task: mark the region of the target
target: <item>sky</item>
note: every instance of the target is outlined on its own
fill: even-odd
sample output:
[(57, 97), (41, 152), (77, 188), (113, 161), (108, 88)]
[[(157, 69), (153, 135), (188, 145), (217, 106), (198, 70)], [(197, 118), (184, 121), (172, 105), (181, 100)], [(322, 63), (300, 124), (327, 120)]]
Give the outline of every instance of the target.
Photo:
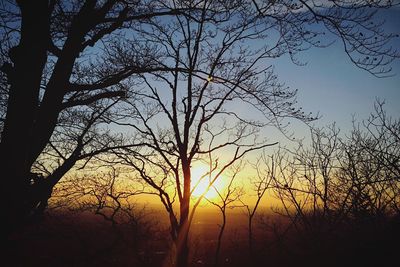
[[(393, 117), (398, 118), (400, 114), (400, 60), (398, 59), (391, 64), (393, 77), (383, 78), (378, 78), (367, 72), (356, 67), (350, 60), (345, 53), (340, 43), (338, 41), (330, 47), (321, 49), (317, 48), (313, 48), (302, 53), (301, 58), (308, 64), (305, 66), (299, 66), (295, 65), (287, 58), (280, 59), (275, 65), (275, 70), (282, 81), (293, 89), (298, 89), (298, 103), (308, 112), (319, 113), (321, 118), (313, 124), (320, 127), (335, 122), (339, 128), (346, 130), (350, 128), (353, 114), (359, 120), (366, 119), (373, 109), (373, 105), (376, 99), (384, 100), (387, 113)], [(387, 23), (385, 27), (388, 32), (400, 33), (400, 8), (395, 8), (384, 12), (384, 16)], [(400, 37), (392, 44), (395, 49), (400, 50)]]
[[(392, 65), (392, 77), (378, 78), (367, 72), (356, 67), (345, 54), (342, 44), (338, 41), (328, 48), (312, 48), (301, 53), (300, 58), (308, 65), (300, 66), (293, 64), (288, 57), (282, 57), (273, 63), (275, 72), (280, 80), (292, 89), (298, 89), (298, 105), (302, 107), (305, 112), (319, 113), (320, 119), (314, 122), (316, 126), (322, 127), (335, 122), (345, 135), (351, 130), (353, 116), (360, 121), (367, 118), (373, 110), (373, 105), (377, 98), (386, 102), (385, 108), (391, 116), (398, 118), (400, 114), (400, 107), (398, 103), (400, 99), (400, 59), (394, 61)], [(383, 14), (387, 21), (386, 28), (387, 32), (400, 33), (400, 9), (396, 8)], [(269, 128), (265, 133), (270, 142), (279, 141), (282, 146), (298, 145), (287, 140), (274, 129)], [(298, 122), (294, 121), (288, 132), (294, 132), (299, 139), (309, 136), (308, 128)], [(394, 48), (400, 49), (400, 37), (393, 44)], [(274, 150), (278, 146), (273, 146), (269, 151)]]

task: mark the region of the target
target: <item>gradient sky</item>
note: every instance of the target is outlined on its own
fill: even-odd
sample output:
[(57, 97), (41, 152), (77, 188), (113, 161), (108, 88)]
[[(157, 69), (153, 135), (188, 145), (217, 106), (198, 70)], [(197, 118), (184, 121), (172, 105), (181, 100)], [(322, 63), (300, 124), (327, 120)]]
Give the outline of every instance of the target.
[[(374, 102), (378, 98), (386, 102), (385, 108), (391, 116), (398, 118), (400, 114), (400, 60), (398, 59), (392, 63), (393, 72), (392, 70), (393, 77), (385, 78), (378, 78), (365, 71), (358, 68), (350, 62), (339, 41), (328, 48), (320, 49), (316, 48), (303, 52), (301, 57), (304, 62), (308, 62), (307, 66), (296, 66), (287, 58), (283, 58), (278, 61), (275, 66), (275, 70), (282, 81), (293, 89), (299, 89), (298, 96), (299, 105), (303, 107), (305, 111), (314, 113), (319, 112), (322, 117), (314, 123), (318, 126), (324, 126), (331, 123), (336, 122), (339, 127), (346, 132), (351, 126), (352, 115), (355, 115), (358, 120), (366, 119), (372, 110)], [(400, 34), (400, 8), (396, 7), (391, 10), (384, 11), (383, 15), (387, 23), (385, 28), (389, 32)], [(400, 38), (397, 38), (392, 44), (394, 48), (400, 51)]]

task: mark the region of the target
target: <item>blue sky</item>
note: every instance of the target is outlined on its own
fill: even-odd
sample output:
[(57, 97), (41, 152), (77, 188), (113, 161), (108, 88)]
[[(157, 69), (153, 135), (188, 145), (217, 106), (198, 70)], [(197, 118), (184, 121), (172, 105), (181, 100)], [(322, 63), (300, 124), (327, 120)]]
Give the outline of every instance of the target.
[[(305, 112), (319, 113), (321, 117), (314, 124), (320, 127), (336, 122), (337, 126), (346, 134), (351, 129), (353, 115), (359, 120), (367, 119), (377, 98), (386, 101), (385, 109), (394, 117), (400, 117), (400, 107), (398, 103), (400, 99), (400, 58), (392, 63), (392, 77), (384, 78), (378, 78), (354, 65), (346, 55), (340, 41), (336, 41), (333, 45), (327, 48), (312, 48), (303, 52), (298, 56), (308, 65), (302, 66), (294, 65), (286, 55), (273, 61), (268, 61), (264, 64), (272, 64), (279, 79), (292, 89), (298, 89), (298, 105), (302, 107)], [(387, 21), (385, 28), (388, 32), (400, 34), (400, 8), (395, 8), (390, 10), (386, 10), (383, 14)], [(280, 141), (283, 146), (291, 143), (275, 129), (271, 126), (261, 134), (271, 142)], [(294, 132), (296, 139), (309, 136), (308, 128), (303, 124), (297, 121), (291, 120), (292, 126), (288, 128), (289, 133)], [(236, 105), (236, 109), (247, 116), (255, 116), (252, 110), (246, 106)], [(168, 101), (170, 92), (166, 90), (160, 90), (160, 94)], [(400, 37), (392, 45), (400, 51)], [(155, 122), (162, 126), (165, 121), (161, 119)], [(264, 44), (257, 41), (255, 45)], [(163, 88), (162, 82), (158, 87)]]
[[(342, 130), (346, 131), (351, 125), (352, 116), (355, 115), (358, 120), (366, 119), (372, 110), (374, 102), (378, 98), (386, 102), (385, 106), (388, 113), (392, 116), (398, 118), (400, 114), (400, 60), (398, 59), (392, 63), (393, 72), (392, 70), (393, 77), (383, 78), (378, 78), (365, 71), (358, 68), (347, 58), (340, 43), (337, 42), (329, 48), (317, 49), (316, 47), (302, 53), (301, 58), (307, 62), (307, 66), (299, 66), (295, 65), (287, 58), (280, 59), (275, 65), (275, 70), (281, 80), (290, 87), (299, 89), (298, 96), (299, 105), (303, 107), (305, 111), (314, 113), (319, 112), (322, 117), (314, 123), (319, 126), (323, 126), (335, 122)], [(389, 32), (400, 33), (400, 7), (383, 12), (387, 23), (385, 28)], [(393, 47), (400, 51), (400, 38), (396, 38)]]

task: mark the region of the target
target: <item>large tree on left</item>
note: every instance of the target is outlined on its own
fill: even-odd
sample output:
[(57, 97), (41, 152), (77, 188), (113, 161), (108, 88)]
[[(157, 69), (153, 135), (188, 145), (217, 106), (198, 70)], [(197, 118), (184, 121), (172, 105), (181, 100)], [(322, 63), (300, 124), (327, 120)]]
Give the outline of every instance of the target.
[[(65, 172), (84, 155), (82, 139), (94, 122), (88, 122), (76, 140), (75, 148), (63, 159), (59, 169), (47, 177), (39, 176), (32, 171), (32, 167), (40, 156), (49, 146), (49, 142), (54, 134), (59, 122), (61, 114), (90, 107), (92, 114), (101, 114), (110, 107), (110, 102), (104, 104), (104, 100), (116, 101), (126, 95), (127, 83), (138, 73), (159, 70), (154, 49), (141, 44), (128, 34), (129, 29), (152, 17), (167, 15), (178, 11), (164, 8), (153, 4), (151, 0), (137, 1), (120, 1), (116, 0), (98, 1), (94, 0), (78, 1), (36, 0), (3, 1), (0, 7), (1, 69), (1, 138), (0, 149), (2, 214), (7, 225), (5, 229), (10, 230), (25, 222), (44, 206), (42, 202), (47, 200), (49, 191)], [(102, 116), (95, 115), (90, 118), (98, 118)]]

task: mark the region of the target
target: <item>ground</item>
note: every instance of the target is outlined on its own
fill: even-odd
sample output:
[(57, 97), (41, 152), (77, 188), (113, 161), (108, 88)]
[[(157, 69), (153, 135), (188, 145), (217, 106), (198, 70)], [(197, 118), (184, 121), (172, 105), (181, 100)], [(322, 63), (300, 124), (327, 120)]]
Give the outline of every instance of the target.
[[(40, 266), (75, 267), (130, 266), (148, 267), (165, 266), (171, 249), (165, 217), (152, 218), (159, 223), (140, 227), (132, 225), (126, 225), (113, 228), (111, 224), (100, 217), (90, 214), (55, 214), (49, 214), (44, 221), (26, 228), (12, 236), (5, 249), (5, 267), (27, 267)], [(380, 228), (358, 227), (333, 233), (294, 233), (279, 237), (270, 228), (256, 220), (255, 243), (253, 252), (249, 253), (247, 234), (247, 216), (241, 212), (232, 212), (228, 215), (226, 228), (223, 240), (219, 266), (339, 266), (397, 266), (398, 240), (400, 240), (399, 221), (395, 220)], [(190, 241), (191, 251), (191, 267), (202, 266), (213, 266), (217, 237), (221, 220), (218, 212), (205, 209), (199, 211), (193, 222)], [(276, 229), (283, 229), (285, 224), (283, 221), (275, 221)]]

